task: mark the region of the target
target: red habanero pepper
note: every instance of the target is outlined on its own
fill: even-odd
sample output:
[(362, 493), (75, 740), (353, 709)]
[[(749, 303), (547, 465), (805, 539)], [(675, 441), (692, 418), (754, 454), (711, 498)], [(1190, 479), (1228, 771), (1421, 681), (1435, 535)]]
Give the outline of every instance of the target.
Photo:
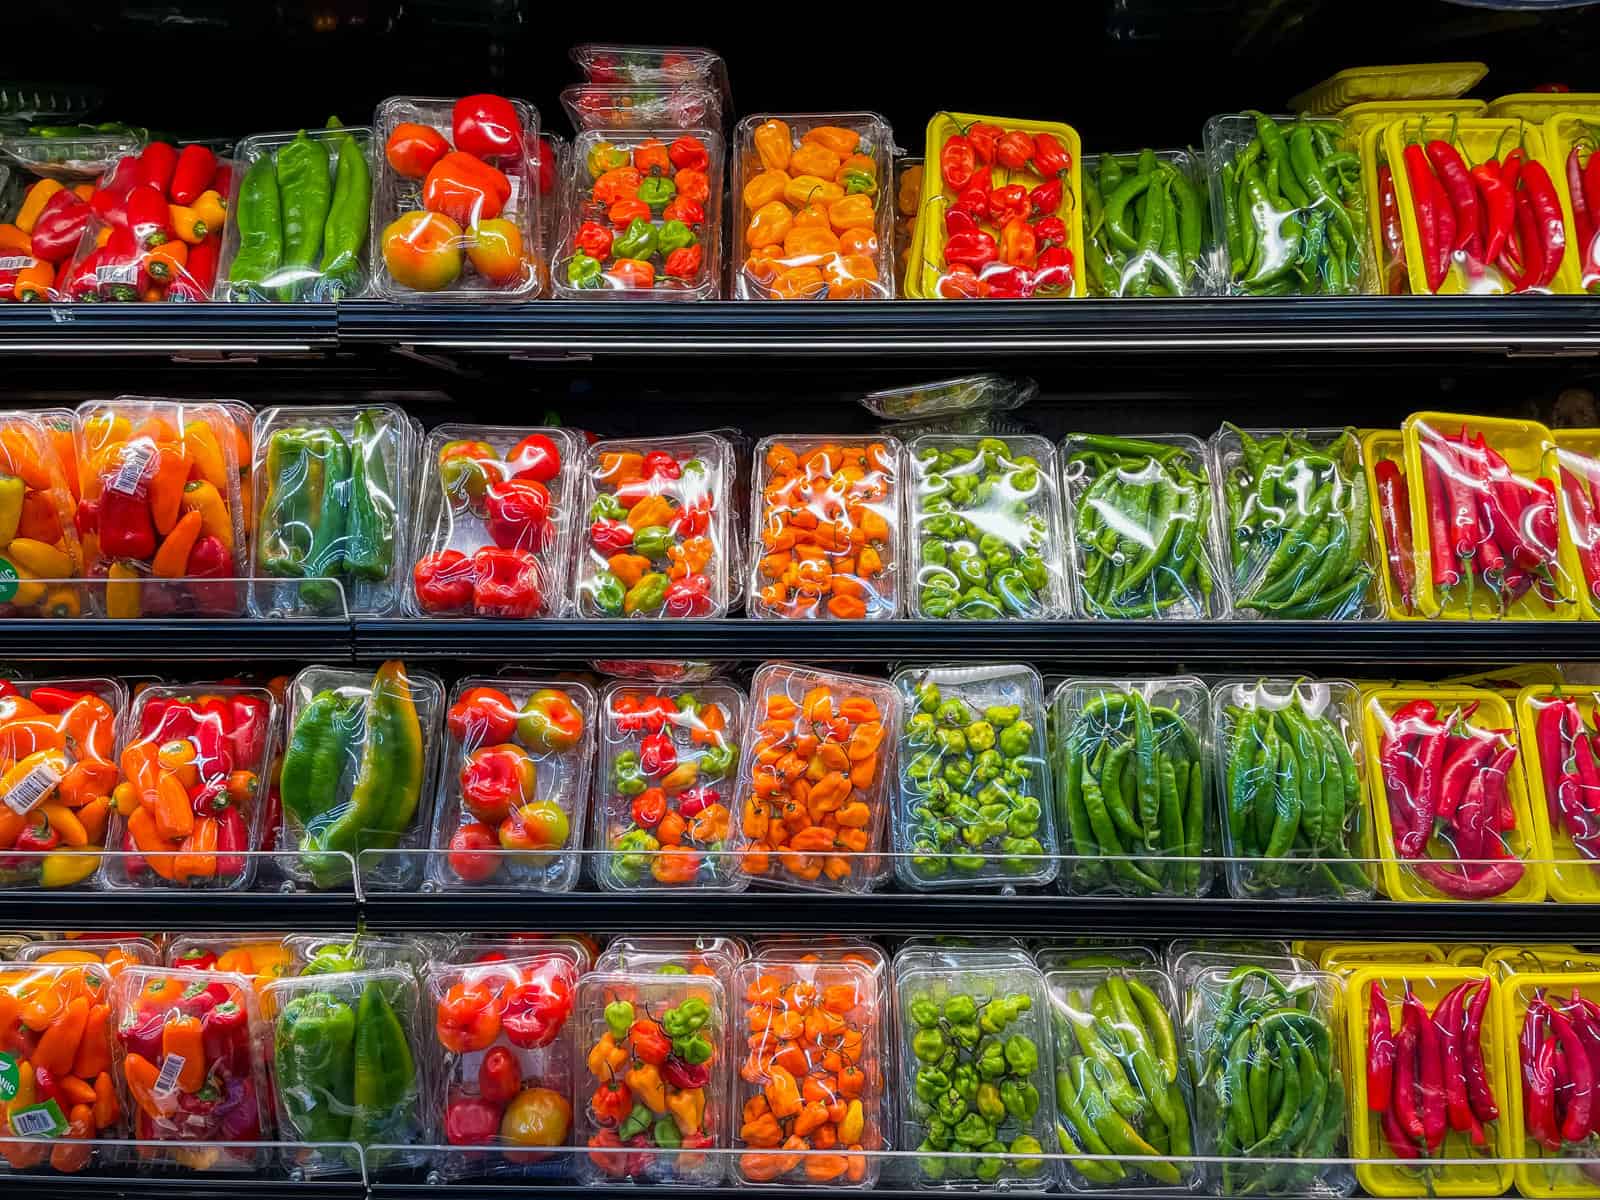
[(474, 578), (472, 589), (473, 612), (479, 616), (510, 618), (525, 618), (537, 615), (543, 603), (538, 562), (531, 553), (524, 550), (484, 547), (476, 551), (472, 559)]
[(624, 521), (606, 518), (600, 518), (592, 523), (589, 533), (590, 542), (599, 551), (607, 557), (624, 552), (632, 545), (634, 532)]
[(1050, 178), (1029, 190), (1028, 197), (1032, 215), (1043, 216), (1052, 216), (1060, 209), (1063, 198), (1063, 184), (1059, 178)]
[(1552, 281), (1563, 261), (1566, 243), (1566, 234), (1563, 212), (1548, 172), (1540, 162), (1530, 159), (1523, 167), (1522, 184), (1530, 200), (1536, 227), (1544, 255), (1544, 266), (1536, 281), (1537, 286), (1546, 286)]
[(1026, 219), (1031, 213), (1027, 189), (1020, 184), (1009, 184), (991, 189), (988, 200), (990, 218), (996, 226), (1002, 226), (1014, 219)]
[(1448, 218), (1448, 234), (1445, 227), (1445, 212), (1448, 202), (1420, 144), (1412, 143), (1405, 147), (1403, 157), (1412, 193), (1413, 204), (1423, 256), (1425, 274), (1430, 292), (1437, 292), (1442, 285), (1448, 268), (1450, 239), (1454, 231), (1453, 215)]
[(1041, 252), (1052, 247), (1064, 247), (1067, 240), (1067, 232), (1064, 221), (1058, 217), (1052, 215), (1042, 217), (1033, 222), (1033, 230)]
[(1400, 1029), (1396, 1039), (1396, 1055), (1392, 1097), (1395, 1114), (1407, 1138), (1413, 1142), (1421, 1142), (1425, 1135), (1424, 1121), (1418, 1107), (1418, 1048), (1419, 1030), (1408, 1008), (1403, 1008)]
[(1379, 983), (1374, 979), (1370, 985), (1368, 1034), (1367, 1041), (1367, 1096), (1369, 1109), (1374, 1112), (1384, 1112), (1390, 1108), (1396, 1048), (1388, 1002)]
[(1447, 1125), (1443, 1074), (1445, 1067), (1438, 1029), (1415, 993), (1408, 986), (1404, 1002), (1404, 1018), (1408, 1026), (1415, 1026), (1417, 1035), (1418, 1082), (1422, 1105), (1421, 1117), (1427, 1149), (1431, 1152), (1442, 1144)]
[(647, 776), (653, 778), (667, 775), (675, 768), (677, 761), (675, 746), (671, 737), (663, 732), (650, 734), (641, 740), (639, 751), (641, 771)]
[(1025, 267), (1031, 267), (1037, 259), (1037, 244), (1035, 234), (1027, 222), (1019, 217), (1014, 217), (1005, 223), (1001, 231), (1000, 248), (1000, 260), (1009, 265)]
[(985, 272), (982, 281), (987, 290), (986, 297), (996, 299), (1025, 299), (1032, 295), (1034, 285), (1032, 273), (1023, 267), (1013, 265)]
[(208, 189), (216, 168), (216, 155), (207, 147), (197, 143), (191, 143), (183, 148), (178, 156), (167, 191), (173, 203), (185, 206), (191, 205), (204, 192)]
[(971, 144), (978, 162), (986, 167), (994, 162), (996, 146), (1005, 131), (997, 125), (984, 122), (976, 122), (965, 131), (965, 136)]
[(976, 172), (978, 164), (976, 153), (970, 140), (964, 136), (956, 135), (947, 139), (941, 148), (939, 162), (941, 178), (945, 185), (957, 192), (964, 188)]
[(1374, 472), (1390, 570), (1399, 591), (1403, 609), (1408, 613), (1413, 610), (1415, 595), (1415, 568), (1412, 558), (1409, 497), (1406, 481), (1397, 463), (1386, 459), (1376, 465)]
[(1482, 1024), (1493, 985), (1492, 980), (1485, 978), (1479, 982), (1471, 1000), (1465, 1004), (1465, 1015), (1463, 1031), (1463, 1058), (1470, 1102), (1475, 1116), (1482, 1122), (1490, 1122), (1499, 1118), (1499, 1110), (1488, 1080), (1482, 1044)]
[(157, 189), (164, 203), (179, 160), (179, 153), (175, 147), (165, 142), (155, 141), (147, 144), (139, 155), (136, 182), (142, 185), (151, 185)]
[(995, 159), (997, 164), (1009, 171), (1021, 170), (1033, 162), (1037, 152), (1037, 148), (1033, 137), (1022, 130), (1012, 130), (1004, 134), (998, 141), (995, 148)]
[(709, 580), (704, 574), (695, 573), (669, 583), (664, 597), (663, 606), (666, 616), (676, 618), (708, 616), (713, 606)]
[(1455, 223), (1454, 235), (1450, 242), (1451, 251), (1466, 250), (1475, 257), (1483, 254), (1486, 225), (1483, 207), (1459, 152), (1448, 141), (1433, 139), (1425, 146), (1425, 154), (1434, 168), (1452, 206)]
[(575, 238), (575, 245), (578, 250), (602, 262), (609, 256), (613, 240), (613, 232), (603, 224), (593, 220), (584, 220), (578, 228)]
[(958, 234), (947, 238), (944, 247), (944, 257), (947, 263), (954, 265), (965, 265), (978, 272), (998, 258), (999, 250), (995, 240), (990, 234), (981, 230)]
[[(945, 231), (947, 237), (975, 234), (979, 231), (978, 220), (980, 216), (960, 207), (953, 207), (946, 210), (944, 217)], [(985, 213), (987, 204), (985, 199)]]
[(1034, 135), (1034, 147), (1033, 168), (1041, 175), (1047, 177), (1060, 176), (1070, 171), (1072, 163), (1072, 155), (1054, 134), (1045, 132)]
[[(1055, 244), (1043, 249), (1039, 253), (1033, 280), (1035, 292), (1047, 295), (1070, 294), (1073, 281), (1073, 255), (1065, 245)], [(1047, 220), (1036, 223), (1040, 225), (1046, 224)]]
[(970, 181), (967, 186), (959, 191), (953, 204), (947, 212), (960, 211), (977, 220), (985, 219), (989, 213), (989, 202), (990, 182), (988, 172), (986, 171), (979, 176)]
[(1467, 1132), (1474, 1122), (1468, 1098), (1463, 1059), (1463, 1015), (1462, 1004), (1466, 990), (1472, 986), (1469, 981), (1461, 983), (1436, 1004), (1431, 1019), (1440, 1042), (1443, 1068), (1443, 1082), (1449, 1127), (1458, 1132)]

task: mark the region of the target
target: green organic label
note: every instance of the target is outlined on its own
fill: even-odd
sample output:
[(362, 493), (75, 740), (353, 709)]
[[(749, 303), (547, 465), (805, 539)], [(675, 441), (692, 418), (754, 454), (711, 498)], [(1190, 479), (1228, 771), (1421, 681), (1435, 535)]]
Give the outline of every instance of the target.
[(15, 566), (8, 560), (0, 557), (0, 602), (9, 602), (17, 594), (19, 579)]
[(43, 1103), (25, 1107), (9, 1113), (9, 1118), (12, 1134), (21, 1137), (56, 1137), (68, 1131), (68, 1123), (56, 1101), (50, 1100)]
[(19, 1088), (19, 1072), (17, 1059), (11, 1053), (0, 1053), (0, 1101), (9, 1101), (17, 1095)]

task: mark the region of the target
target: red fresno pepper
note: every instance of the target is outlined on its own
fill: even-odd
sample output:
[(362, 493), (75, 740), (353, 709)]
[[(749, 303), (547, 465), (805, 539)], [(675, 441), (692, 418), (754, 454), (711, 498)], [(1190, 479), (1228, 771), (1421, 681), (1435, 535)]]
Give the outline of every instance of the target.
[(945, 185), (958, 192), (967, 185), (977, 170), (978, 162), (972, 143), (967, 137), (956, 135), (947, 139), (940, 151), (940, 168), (941, 178)]
[(186, 206), (193, 204), (209, 187), (216, 168), (216, 155), (207, 147), (197, 143), (191, 143), (183, 148), (179, 154), (167, 191), (173, 203)]
[(479, 616), (509, 618), (525, 618), (537, 615), (543, 604), (538, 563), (532, 554), (524, 550), (495, 547), (482, 547), (472, 557), (474, 579), (472, 590), (473, 612)]
[(1529, 159), (1523, 167), (1522, 184), (1530, 201), (1536, 230), (1544, 257), (1542, 269), (1535, 282), (1535, 286), (1546, 286), (1552, 281), (1563, 261), (1566, 242), (1565, 224), (1562, 209), (1548, 172), (1540, 161)]
[(175, 147), (165, 142), (156, 141), (147, 144), (139, 156), (136, 183), (153, 186), (159, 193), (164, 204), (180, 156)]
[(1464, 1063), (1469, 1098), (1475, 1118), (1483, 1122), (1498, 1120), (1499, 1110), (1489, 1085), (1482, 1045), (1482, 1023), (1493, 984), (1492, 980), (1485, 978), (1479, 982), (1470, 1002), (1466, 1002), (1463, 1033)]
[(1054, 134), (1042, 132), (1033, 136), (1034, 150), (1033, 167), (1037, 172), (1046, 177), (1057, 176), (1070, 172), (1072, 161), (1071, 154)]
[(1367, 1042), (1367, 1093), (1369, 1109), (1374, 1112), (1384, 1112), (1390, 1107), (1396, 1047), (1388, 1002), (1379, 983), (1374, 979), (1370, 985), (1368, 1037)]

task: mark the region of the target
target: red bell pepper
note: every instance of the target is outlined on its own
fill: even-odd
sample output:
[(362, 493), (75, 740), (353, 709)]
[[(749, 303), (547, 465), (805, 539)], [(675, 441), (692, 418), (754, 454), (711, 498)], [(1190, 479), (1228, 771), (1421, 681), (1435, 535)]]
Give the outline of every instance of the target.
[(559, 474), (562, 460), (559, 450), (553, 440), (546, 435), (535, 433), (523, 438), (506, 457), (506, 461), (511, 470), (513, 480), (530, 480), (546, 485)]
[(156, 141), (146, 144), (138, 159), (137, 184), (153, 186), (160, 195), (164, 204), (180, 156), (175, 147), (165, 142)]
[(520, 119), (513, 104), (503, 97), (493, 94), (476, 94), (456, 100), (452, 110), (453, 144), (457, 150), (485, 159), (492, 159), (520, 154), (524, 146), (524, 134)]
[(167, 192), (172, 202), (184, 206), (190, 205), (209, 188), (216, 169), (216, 155), (208, 148), (197, 143), (186, 145), (178, 155)]
[(147, 560), (155, 554), (156, 536), (148, 498), (130, 494), (108, 487), (101, 495), (99, 521), (101, 552), (108, 557)]
[(197, 949), (191, 949), (178, 956), (172, 964), (175, 967), (191, 970), (209, 970), (213, 968), (219, 956), (209, 950)]
[(538, 563), (532, 554), (524, 550), (484, 546), (473, 555), (472, 564), (475, 577), (472, 592), (473, 612), (480, 616), (511, 618), (525, 618), (537, 615), (543, 604)]
[(452, 549), (425, 556), (416, 563), (413, 569), (413, 582), (418, 603), (425, 613), (448, 613), (461, 611), (471, 604), (475, 577), (475, 566), (462, 552)]
[(485, 492), (486, 530), (497, 547), (537, 552), (545, 545), (550, 502), (549, 490), (541, 483), (532, 479), (515, 479), (491, 483)]
[(74, 252), (93, 214), (89, 204), (65, 187), (53, 196), (39, 215), (31, 235), (31, 252), (34, 257), (54, 265), (64, 263)]

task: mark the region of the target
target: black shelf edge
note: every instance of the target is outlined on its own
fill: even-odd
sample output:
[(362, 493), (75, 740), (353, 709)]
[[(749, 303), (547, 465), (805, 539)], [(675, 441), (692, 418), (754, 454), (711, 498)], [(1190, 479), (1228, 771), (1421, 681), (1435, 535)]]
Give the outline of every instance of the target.
[(27, 890), (0, 890), (0, 928), (35, 928), (42, 924), (51, 928), (94, 930), (152, 929), (210, 931), (218, 930), (282, 932), (314, 929), (353, 930), (359, 925), (360, 909), (358, 898), (351, 892), (301, 893), (120, 889), (114, 892), (79, 889)]
[(134, 354), (141, 355), (310, 353), (333, 348), (337, 344), (338, 324), (336, 306), (309, 304), (102, 304), (0, 304), (0, 354)]
[(355, 621), (356, 655), (361, 658), (457, 659), (467, 657), (516, 661), (591, 659), (700, 659), (720, 661), (775, 658), (846, 661), (881, 659), (988, 659), (1015, 657), (1031, 662), (1182, 662), (1223, 665), (1320, 662), (1346, 664), (1487, 664), (1550, 660), (1600, 661), (1600, 636), (1593, 625), (1576, 622), (1380, 622), (1118, 621), (952, 622), (906, 620), (871, 622), (716, 620), (701, 621), (589, 620), (493, 621), (388, 619)]
[(151, 659), (194, 661), (280, 660), (349, 661), (354, 654), (351, 625), (345, 620), (267, 620), (243, 618), (154, 619), (118, 620), (103, 618), (60, 619), (10, 618), (0, 621), (0, 660), (119, 661)]
[[(507, 1177), (501, 1180), (467, 1180), (440, 1186), (421, 1181), (374, 1181), (369, 1192), (373, 1200), (396, 1200), (424, 1196), (447, 1196), (452, 1200), (502, 1200), (512, 1194), (538, 1196), (542, 1200), (592, 1200), (596, 1197), (632, 1198), (636, 1200), (655, 1200), (686, 1195), (683, 1187), (626, 1183), (576, 1183)], [(798, 1192), (809, 1200), (831, 1200), (835, 1197), (871, 1197), (875, 1200), (926, 1200), (931, 1192), (884, 1184), (866, 1190), (856, 1187), (722, 1185), (696, 1185), (690, 1195), (722, 1200), (792, 1200)], [(1099, 1191), (1095, 1194), (1112, 1198), (1123, 1194), (1113, 1189)], [(968, 1191), (966, 1195), (979, 1195), (978, 1191)]]
[(5, 1197), (32, 1200), (59, 1200), (63, 1197), (88, 1197), (94, 1200), (284, 1200), (363, 1200), (370, 1192), (363, 1181), (267, 1179), (235, 1174), (158, 1174), (147, 1176), (97, 1174), (93, 1170), (70, 1175), (13, 1173), (0, 1174)]

